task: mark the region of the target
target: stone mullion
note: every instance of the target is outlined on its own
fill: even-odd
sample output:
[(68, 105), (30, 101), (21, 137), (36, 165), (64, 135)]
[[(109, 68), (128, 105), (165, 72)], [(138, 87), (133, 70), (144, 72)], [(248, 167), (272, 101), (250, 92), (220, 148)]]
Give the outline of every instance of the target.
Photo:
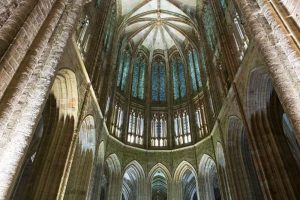
[(168, 107), (167, 124), (167, 147), (171, 149), (173, 146), (173, 142), (172, 133), (173, 135), (172, 122), (172, 91), (171, 76), (172, 70), (169, 61), (167, 52), (164, 53), (165, 59), (165, 72), (166, 76), (165, 79), (166, 89), (165, 93)]
[[(196, 143), (197, 142), (199, 138), (198, 137), (198, 132), (197, 130), (194, 122), (196, 121), (195, 118), (195, 113), (193, 112), (192, 111), (195, 106), (192, 99), (193, 95), (193, 90), (192, 85), (190, 81), (186, 81), (188, 82), (187, 85), (188, 86), (187, 88), (188, 94), (187, 92), (188, 98), (188, 112), (190, 124), (191, 132), (192, 143)], [(190, 78), (189, 64), (185, 61), (186, 63), (186, 68), (185, 72), (186, 76), (186, 80), (189, 80)], [(195, 67), (194, 59), (193, 58), (194, 70), (195, 70), (196, 65)], [(197, 76), (195, 72), (196, 79), (197, 81)], [(192, 50), (191, 53), (193, 54)]]
[[(28, 59), (29, 64), (25, 66), (22, 71), (24, 72), (20, 79), (16, 79), (14, 86), (11, 89), (11, 93), (14, 98), (7, 95), (5, 99), (1, 101), (1, 105), (7, 105), (1, 108), (0, 117), (2, 134), (0, 146), (2, 159), (6, 158), (7, 154), (14, 155), (14, 160), (10, 160), (0, 161), (7, 164), (4, 166), (0, 167), (0, 179), (4, 181), (7, 184), (0, 188), (0, 198), (8, 197), (10, 192), (9, 187), (15, 181), (14, 174), (19, 173), (17, 167), (21, 161), (25, 150), (29, 144), (38, 114), (42, 111), (52, 80), (53, 81), (59, 59), (68, 40), (67, 40), (71, 35), (80, 7), (82, 4), (82, 0), (76, 0), (71, 3), (67, 3), (64, 1), (57, 5), (56, 10), (56, 14), (52, 16), (51, 20), (47, 21), (49, 23), (46, 29), (39, 34), (45, 34), (45, 39), (41, 41), (37, 48), (37, 55), (33, 50), (32, 52), (34, 53), (27, 55), (32, 57), (32, 59)], [(11, 128), (7, 128), (9, 123)], [(64, 11), (66, 3), (67, 5), (65, 11)], [(52, 37), (49, 41), (46, 39)], [(13, 106), (17, 104), (22, 106)], [(19, 119), (16, 122), (15, 117)], [(39, 55), (43, 55), (43, 57), (39, 57)], [(12, 145), (14, 148), (10, 148)]]
[(151, 93), (152, 91), (151, 84), (152, 78), (151, 80), (152, 74), (152, 64), (151, 60), (152, 60), (151, 56), (149, 56), (147, 65), (145, 68), (147, 73), (146, 74), (147, 77), (144, 79), (149, 81), (146, 82), (145, 80), (145, 85), (146, 89), (145, 94), (146, 104), (145, 123), (145, 130), (146, 130), (144, 135), (145, 141), (144, 140), (145, 148), (147, 149), (151, 147), (151, 121), (152, 117), (151, 112), (151, 106), (150, 108), (151, 102)]
[(127, 87), (125, 93), (125, 97), (127, 93), (127, 96), (128, 100), (126, 103), (126, 110), (124, 114), (125, 116), (123, 125), (125, 129), (124, 131), (123, 129), (123, 134), (122, 139), (124, 143), (128, 143), (127, 139), (128, 135), (128, 131), (129, 121), (131, 111), (130, 109), (131, 105), (130, 104), (132, 97), (132, 82), (133, 78), (134, 64), (137, 58), (137, 56), (138, 55), (134, 54), (131, 59), (129, 67), (129, 72), (127, 78)]

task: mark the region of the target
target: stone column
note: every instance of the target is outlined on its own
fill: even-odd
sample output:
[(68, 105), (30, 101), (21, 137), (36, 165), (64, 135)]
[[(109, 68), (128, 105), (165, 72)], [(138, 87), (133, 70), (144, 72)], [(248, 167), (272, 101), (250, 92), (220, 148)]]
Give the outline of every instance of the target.
[(273, 9), (266, 0), (239, 0), (237, 2), (247, 22), (246, 28), (254, 40), (258, 43), (270, 74), (272, 78), (273, 84), (282, 105), (285, 111), (291, 120), (295, 130), (298, 142), (300, 142), (300, 61), (299, 48), (297, 48), (289, 36), (289, 34), (285, 29)]
[[(32, 137), (33, 131), (39, 115), (43, 109), (43, 105), (47, 98), (49, 90), (57, 69), (57, 65), (68, 40), (72, 32), (80, 8), (83, 0), (59, 0), (54, 7), (47, 1), (48, 6), (53, 9), (49, 18), (44, 24), (43, 30), (38, 33), (41, 41), (36, 41), (31, 47), (31, 51), (26, 56), (26, 62), (20, 66), (18, 72), (15, 76), (14, 82), (9, 84), (9, 95), (7, 92), (1, 100), (0, 107), (0, 163), (4, 163), (0, 167), (0, 199), (5, 199), (9, 198), (12, 189), (17, 177), (23, 159)], [(41, 16), (38, 13), (36, 17)], [(47, 2), (41, 1), (43, 3)]]

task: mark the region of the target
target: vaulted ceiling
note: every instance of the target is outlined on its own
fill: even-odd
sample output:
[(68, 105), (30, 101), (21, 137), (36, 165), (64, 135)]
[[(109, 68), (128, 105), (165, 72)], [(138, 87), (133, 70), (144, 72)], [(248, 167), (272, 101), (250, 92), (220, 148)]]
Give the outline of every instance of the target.
[(195, 32), (196, 27), (187, 10), (195, 10), (196, 6), (196, 0), (173, 0), (175, 1), (167, 0), (121, 0), (121, 7), (123, 20), (124, 33), (129, 40), (133, 45), (137, 49), (142, 47), (147, 49), (152, 52), (158, 49), (161, 50), (168, 50), (174, 47), (180, 49), (185, 41), (190, 41), (194, 38), (196, 31)]

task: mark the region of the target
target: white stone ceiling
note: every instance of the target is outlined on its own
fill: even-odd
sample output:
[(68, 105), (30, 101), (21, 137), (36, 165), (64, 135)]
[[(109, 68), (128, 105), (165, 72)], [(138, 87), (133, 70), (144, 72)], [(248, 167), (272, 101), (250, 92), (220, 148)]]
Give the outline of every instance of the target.
[(191, 35), (193, 31), (192, 22), (187, 14), (176, 5), (192, 6), (196, 6), (196, 0), (178, 0), (174, 1), (168, 0), (122, 0), (122, 12), (126, 21), (125, 33), (132, 42), (135, 47), (142, 47), (147, 48), (150, 52), (158, 49), (163, 50), (167, 50), (175, 46), (177, 48), (187, 39), (187, 35)]

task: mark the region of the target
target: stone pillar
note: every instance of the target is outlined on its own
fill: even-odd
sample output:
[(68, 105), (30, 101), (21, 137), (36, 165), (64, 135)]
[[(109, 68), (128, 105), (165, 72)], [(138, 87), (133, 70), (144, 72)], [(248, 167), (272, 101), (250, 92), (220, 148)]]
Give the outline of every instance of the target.
[(273, 9), (266, 0), (241, 0), (237, 2), (247, 22), (246, 28), (254, 40), (258, 43), (270, 74), (272, 78), (273, 84), (282, 105), (285, 111), (288, 115), (294, 127), (298, 142), (300, 142), (300, 67), (300, 61), (299, 48), (297, 48), (289, 36), (289, 32), (285, 30), (283, 25), (276, 14)]
[[(68, 40), (73, 30), (82, 1), (78, 0), (69, 1), (65, 0), (58, 0), (54, 7), (51, 3), (54, 1), (45, 1), (41, 0), (40, 3), (47, 6), (38, 8), (35, 18), (40, 21), (45, 14), (41, 14), (41, 9), (51, 8), (51, 14), (48, 19), (43, 23), (43, 30), (38, 33), (40, 40), (31, 45), (31, 51), (26, 54), (26, 62), (23, 62), (18, 68), (18, 74), (16, 74), (13, 82), (9, 84), (9, 94), (7, 91), (1, 100), (0, 107), (0, 163), (5, 163), (5, 165), (0, 165), (0, 199), (5, 199), (9, 198), (12, 189), (15, 182), (26, 151), (30, 143), (33, 132), (39, 115), (43, 109), (43, 105), (47, 98), (49, 90), (57, 69), (57, 65)], [(36, 31), (33, 27), (30, 33), (30, 35)], [(25, 47), (28, 45), (20, 43)], [(16, 63), (17, 67), (20, 64)]]

